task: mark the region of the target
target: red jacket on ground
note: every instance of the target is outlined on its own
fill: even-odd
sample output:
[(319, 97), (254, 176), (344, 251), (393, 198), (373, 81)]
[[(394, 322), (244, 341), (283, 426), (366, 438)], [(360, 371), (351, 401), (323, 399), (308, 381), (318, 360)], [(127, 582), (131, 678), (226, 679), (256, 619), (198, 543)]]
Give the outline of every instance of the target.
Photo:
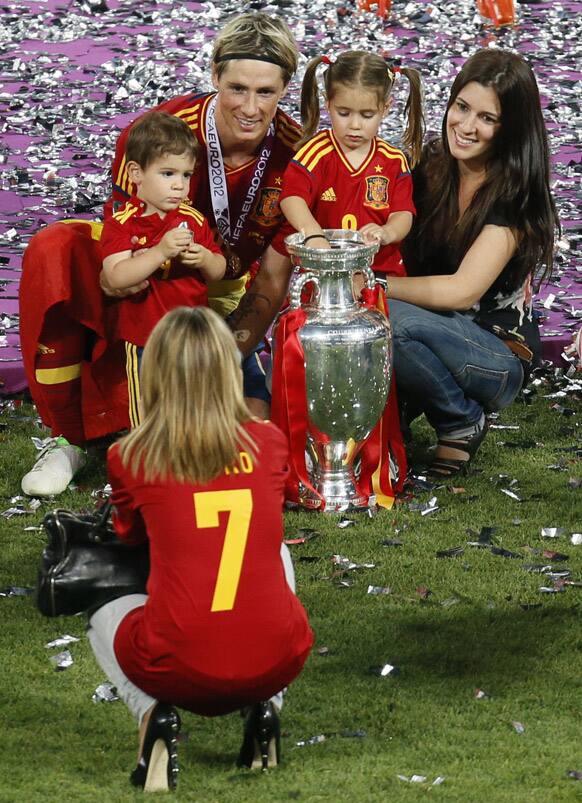
[(124, 346), (121, 341), (113, 346), (107, 344), (106, 313), (109, 304), (99, 286), (99, 276), (102, 266), (99, 240), (101, 224), (78, 220), (51, 224), (33, 236), (24, 254), (20, 291), (20, 331), (22, 356), (30, 391), (43, 422), (53, 428), (50, 400), (45, 399), (43, 386), (37, 382), (35, 374), (35, 358), (47, 310), (59, 304), (63, 306), (63, 328), (72, 320), (81, 325), (79, 352), (85, 353), (81, 373), (83, 431), (88, 441), (129, 427), (127, 381), (125, 369)]

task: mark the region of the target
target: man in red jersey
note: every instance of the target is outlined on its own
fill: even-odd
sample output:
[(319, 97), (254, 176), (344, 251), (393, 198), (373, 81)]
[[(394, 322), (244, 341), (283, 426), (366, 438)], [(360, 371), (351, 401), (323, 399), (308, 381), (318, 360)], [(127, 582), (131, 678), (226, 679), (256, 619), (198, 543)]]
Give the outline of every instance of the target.
[[(232, 19), (217, 36), (214, 47), (212, 77), (217, 93), (191, 94), (170, 100), (158, 108), (184, 118), (203, 147), (199, 164), (191, 185), (190, 200), (217, 230), (228, 263), (226, 278), (209, 289), (209, 303), (224, 316), (231, 313), (241, 351), (251, 356), (245, 361), (246, 397), (252, 399), (253, 413), (266, 416), (269, 396), (264, 384), (264, 373), (257, 351), (251, 353), (279, 308), (287, 288), (291, 265), (278, 230), (282, 219), (278, 203), (283, 174), (300, 136), (299, 127), (277, 107), (297, 66), (297, 46), (285, 22), (263, 13), (246, 13)], [(80, 449), (90, 431), (100, 436), (120, 428), (107, 429), (107, 422), (117, 420), (111, 413), (113, 405), (125, 413), (126, 397), (107, 407), (111, 414), (86, 421), (86, 411), (91, 408), (84, 396), (89, 385), (64, 367), (81, 365), (88, 350), (83, 339), (100, 337), (101, 324), (76, 318), (75, 276), (68, 258), (50, 266), (50, 281), (43, 280), (43, 294), (37, 293), (39, 271), (44, 271), (42, 233), (37, 248), (30, 256), (21, 284), (21, 309), (27, 309), (27, 332), (23, 331), (23, 355), (32, 395), (45, 422), (51, 425), (53, 439), (32, 470), (34, 481), (24, 483), (38, 495), (61, 494), (84, 461)], [(113, 169), (113, 196), (104, 213), (110, 216), (113, 204), (127, 199), (132, 190), (122, 161), (127, 130), (119, 137)], [(113, 291), (101, 277), (103, 292), (112, 297), (144, 289), (146, 282), (126, 291)], [(249, 271), (257, 271), (260, 258), (261, 269), (249, 293), (244, 295)], [(241, 313), (252, 320), (242, 328), (237, 325)], [(98, 265), (97, 249), (90, 259)], [(84, 369), (91, 369), (85, 358)]]
[[(255, 263), (262, 257), (276, 234), (282, 219), (278, 201), (282, 186), (282, 176), (294, 152), (300, 133), (298, 126), (275, 105), (279, 95), (280, 83), (276, 75), (277, 69), (266, 63), (244, 60), (248, 66), (249, 83), (257, 80), (251, 77), (260, 70), (264, 75), (265, 88), (258, 88), (259, 100), (251, 100), (246, 108), (261, 104), (268, 108), (259, 112), (265, 119), (253, 125), (262, 135), (258, 147), (263, 144), (272, 122), (274, 127), (268, 160), (263, 155), (264, 147), (257, 157), (255, 142), (227, 149), (223, 144), (221, 125), (223, 118), (224, 92), (181, 96), (157, 106), (157, 110), (170, 113), (186, 121), (201, 146), (200, 158), (191, 181), (189, 197), (194, 207), (198, 209), (218, 232), (227, 260), (227, 277), (236, 279), (257, 267)], [(120, 134), (113, 165), (113, 192), (107, 210), (127, 201), (132, 194), (133, 187), (126, 170), (123, 155), (129, 127)], [(229, 84), (228, 94), (233, 97), (246, 92), (237, 86), (244, 76), (244, 67), (228, 65), (225, 79), (214, 79), (217, 88), (224, 83)], [(222, 220), (221, 210), (214, 208), (212, 187), (216, 189), (217, 201), (223, 194), (228, 198), (230, 215), (239, 215), (231, 220), (231, 238), (221, 230)], [(220, 152), (213, 153), (207, 139), (209, 126), (209, 110), (214, 105), (214, 118)], [(220, 311), (230, 311), (237, 305), (226, 302)], [(248, 200), (245, 196), (254, 188), (255, 192)], [(269, 118), (271, 110), (273, 106), (274, 118)], [(222, 165), (224, 169), (224, 183), (221, 174)], [(215, 289), (223, 291), (224, 285)], [(229, 89), (234, 82), (236, 89)]]
[[(286, 291), (290, 265), (279, 229), (283, 219), (278, 203), (284, 172), (295, 151), (301, 128), (277, 107), (297, 66), (297, 49), (287, 26), (279, 19), (260, 13), (247, 13), (233, 19), (215, 39), (213, 56), (212, 79), (216, 92), (200, 94), (195, 92), (163, 102), (157, 109), (177, 116), (187, 122), (201, 147), (201, 157), (191, 181), (189, 199), (215, 230), (227, 262), (226, 278), (209, 288), (210, 305), (223, 316), (233, 313), (244, 295), (249, 277), (258, 273), (281, 277), (282, 293), (276, 293), (277, 307), (252, 343), (247, 344), (249, 333), (239, 332), (239, 345), (246, 355), (263, 335)], [(262, 417), (268, 417), (270, 396), (265, 387), (264, 373), (255, 351), (244, 360), (245, 395), (253, 412)], [(133, 194), (133, 187), (125, 165), (124, 152), (130, 126), (119, 136), (112, 170), (113, 184), (112, 197), (106, 208), (106, 214)], [(273, 309), (271, 292), (256, 294), (254, 283), (250, 293), (261, 308)], [(110, 293), (106, 280), (102, 279), (103, 291)]]

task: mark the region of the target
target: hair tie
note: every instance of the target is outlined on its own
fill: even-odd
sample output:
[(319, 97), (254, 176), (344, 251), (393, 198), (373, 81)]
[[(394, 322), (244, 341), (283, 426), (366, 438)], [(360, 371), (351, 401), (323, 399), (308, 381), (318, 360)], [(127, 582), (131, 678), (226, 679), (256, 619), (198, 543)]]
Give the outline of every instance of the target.
[(336, 57), (333, 55), (330, 56), (326, 55), (322, 55), (321, 58), (321, 62), (329, 66), (333, 65), (336, 61)]
[(392, 58), (388, 56), (384, 56), (384, 60), (386, 64), (388, 70), (392, 75), (394, 79), (401, 71), (399, 64), (399, 60)]

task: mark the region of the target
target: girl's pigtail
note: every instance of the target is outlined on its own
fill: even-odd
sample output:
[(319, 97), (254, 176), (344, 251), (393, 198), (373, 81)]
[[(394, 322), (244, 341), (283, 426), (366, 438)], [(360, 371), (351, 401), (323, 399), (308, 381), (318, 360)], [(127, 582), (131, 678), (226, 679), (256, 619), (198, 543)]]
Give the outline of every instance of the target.
[(410, 86), (409, 93), (405, 108), (406, 126), (402, 141), (410, 156), (410, 165), (412, 169), (420, 160), (425, 130), (423, 107), (423, 95), (421, 78), (420, 74), (416, 69), (402, 67), (393, 69), (394, 72), (399, 72), (407, 77)]
[(317, 130), (319, 125), (320, 115), (320, 103), (316, 72), (319, 65), (325, 60), (325, 56), (315, 56), (307, 65), (302, 84), (301, 93), (300, 111), (303, 131), (303, 136), (300, 145), (310, 139)]

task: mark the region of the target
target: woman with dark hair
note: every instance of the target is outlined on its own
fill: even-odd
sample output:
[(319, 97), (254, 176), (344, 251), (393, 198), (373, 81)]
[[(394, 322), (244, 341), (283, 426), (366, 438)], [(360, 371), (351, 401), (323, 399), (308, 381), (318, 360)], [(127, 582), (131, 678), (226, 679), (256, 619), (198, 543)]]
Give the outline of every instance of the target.
[(485, 413), (506, 408), (515, 398), (540, 356), (539, 332), (532, 316), (532, 285), (537, 273), (540, 281), (551, 274), (555, 230), (559, 225), (549, 186), (549, 151), (536, 80), (527, 62), (516, 54), (495, 49), (479, 50), (465, 64), (453, 83), (443, 122), (441, 137), (427, 145), (414, 176), (417, 218), (403, 250), (409, 277), (390, 277), (388, 291), (394, 336), (394, 363), (400, 395), (409, 411), (423, 413), (436, 431), (438, 442), (431, 472), (443, 477), (465, 469), (486, 435)]

